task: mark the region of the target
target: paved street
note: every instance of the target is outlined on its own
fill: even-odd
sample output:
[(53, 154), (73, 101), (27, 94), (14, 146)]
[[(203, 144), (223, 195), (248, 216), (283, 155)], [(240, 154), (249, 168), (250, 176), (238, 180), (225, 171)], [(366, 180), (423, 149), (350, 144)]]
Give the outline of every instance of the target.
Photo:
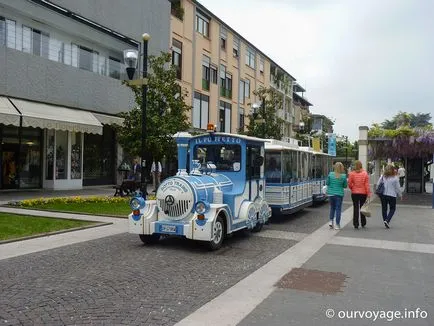
[[(326, 221), (328, 208), (327, 204), (309, 209), (265, 226), (263, 232), (253, 234), (241, 232), (228, 239), (222, 249), (216, 252), (210, 252), (196, 242), (173, 238), (163, 239), (157, 246), (145, 247), (137, 236), (125, 233), (116, 234), (98, 239), (6, 259), (0, 260), (0, 319), (4, 325), (29, 324), (87, 324), (172, 325), (196, 310), (295, 244)], [(63, 239), (56, 241), (61, 245), (69, 238), (73, 241), (75, 232), (50, 237)], [(0, 246), (0, 251), (9, 251), (20, 243), (11, 243)], [(45, 238), (33, 239), (32, 249)], [(111, 219), (117, 223), (127, 222), (119, 219)], [(275, 233), (283, 231), (283, 236)], [(19, 249), (23, 250), (24, 242)]]
[[(351, 202), (347, 192), (344, 202), (344, 229), (338, 232), (326, 227), (329, 207), (327, 203), (308, 208), (291, 216), (273, 219), (259, 234), (240, 232), (229, 238), (221, 250), (212, 253), (196, 242), (174, 238), (166, 238), (154, 246), (144, 246), (136, 235), (126, 233), (127, 220), (111, 219), (112, 225), (92, 229), (0, 245), (0, 321), (6, 325), (34, 324), (53, 325), (107, 324), (144, 325), (350, 325), (365, 325), (366, 320), (326, 319), (325, 309), (373, 309), (373, 307), (410, 309), (415, 305), (428, 311), (434, 311), (432, 273), (434, 266), (434, 228), (431, 209), (421, 206), (413, 206), (409, 200), (399, 208), (391, 230), (385, 230), (378, 218), (380, 205), (373, 203), (376, 218), (369, 219), (367, 230), (354, 231), (351, 226)], [(278, 286), (278, 281), (291, 270), (306, 273), (317, 271), (333, 276), (342, 272), (342, 285), (330, 293), (321, 293), (321, 289), (300, 289), (301, 279), (286, 288)], [(413, 325), (432, 325), (420, 319)], [(99, 232), (91, 235), (85, 232)], [(30, 253), (23, 256), (19, 252)], [(93, 236), (97, 239), (88, 241)]]

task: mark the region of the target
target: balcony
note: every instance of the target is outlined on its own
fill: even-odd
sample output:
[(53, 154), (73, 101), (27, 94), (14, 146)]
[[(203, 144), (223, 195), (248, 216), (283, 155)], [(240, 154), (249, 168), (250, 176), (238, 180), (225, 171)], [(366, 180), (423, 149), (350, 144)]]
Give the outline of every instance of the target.
[(220, 89), (220, 96), (230, 99), (232, 99), (232, 91), (231, 89), (221, 88)]
[(210, 87), (210, 81), (205, 79), (202, 79), (202, 89), (208, 91), (209, 91)]

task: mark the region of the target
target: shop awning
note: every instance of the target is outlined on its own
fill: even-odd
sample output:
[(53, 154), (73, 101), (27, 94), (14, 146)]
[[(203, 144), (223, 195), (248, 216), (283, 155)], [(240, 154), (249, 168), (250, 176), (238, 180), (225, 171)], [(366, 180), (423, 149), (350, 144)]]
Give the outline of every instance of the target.
[(10, 102), (7, 97), (0, 96), (0, 124), (17, 126), (18, 128), (20, 125), (20, 115), (19, 113)]
[(53, 105), (11, 98), (10, 99), (21, 113), (23, 118), (22, 126), (46, 129), (50, 129), (97, 134), (102, 134), (103, 130), (102, 125), (92, 113), (90, 112)]
[(93, 113), (93, 114), (101, 124), (106, 125), (117, 125), (122, 126), (124, 121), (124, 119), (119, 117), (107, 115), (99, 113)]

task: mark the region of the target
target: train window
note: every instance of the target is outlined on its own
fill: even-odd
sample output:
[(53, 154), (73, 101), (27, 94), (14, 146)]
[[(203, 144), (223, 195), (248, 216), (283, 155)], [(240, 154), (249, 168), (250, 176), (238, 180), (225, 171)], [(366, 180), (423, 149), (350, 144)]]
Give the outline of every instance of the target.
[(282, 178), (282, 183), (288, 183), (292, 182), (293, 174), (293, 169), (292, 167), (294, 163), (292, 161), (292, 151), (286, 151), (282, 152), (282, 165), (283, 169)]
[(261, 147), (259, 146), (247, 145), (247, 149), (246, 174), (247, 180), (254, 179), (259, 179), (260, 177), (261, 166), (255, 164), (255, 159), (256, 161), (257, 157), (261, 156)]
[(241, 167), (241, 145), (203, 145), (201, 146), (196, 146), (194, 152), (194, 159), (199, 161), (202, 164), (209, 162), (215, 163), (217, 171), (227, 171), (236, 172), (240, 171)]
[(281, 153), (279, 152), (277, 153), (267, 153), (265, 160), (265, 173), (266, 181), (272, 183), (281, 183), (281, 171), (282, 173), (281, 166)]

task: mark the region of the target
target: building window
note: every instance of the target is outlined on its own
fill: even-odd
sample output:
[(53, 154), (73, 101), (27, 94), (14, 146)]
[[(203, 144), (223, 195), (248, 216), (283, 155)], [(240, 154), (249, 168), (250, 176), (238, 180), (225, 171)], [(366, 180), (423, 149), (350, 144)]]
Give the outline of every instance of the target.
[(196, 92), (195, 91), (194, 96), (192, 118), (194, 128), (205, 129), (207, 128), (209, 112), (209, 96)]
[(198, 12), (196, 15), (196, 31), (205, 36), (205, 37), (209, 37), (209, 24), (210, 20), (207, 16), (202, 14)]
[(245, 81), (241, 80), (240, 79), (239, 90), (239, 102), (240, 104), (244, 104), (245, 102)]
[(245, 123), (244, 110), (245, 109), (241, 108), (239, 110), (239, 127), (240, 131), (243, 131), (244, 129)]
[(0, 16), (0, 46), (4, 46), (6, 45), (7, 47), (15, 49), (16, 47), (16, 22), (12, 20), (8, 19), (3, 18), (5, 17)]
[(5, 18), (0, 16), (0, 46), (4, 46), (6, 43), (6, 23)]
[(203, 54), (202, 63), (202, 89), (208, 91), (209, 91), (210, 87), (210, 58), (204, 55)]
[(222, 96), (231, 99), (232, 97), (232, 75), (226, 71), (226, 67), (224, 65), (220, 65), (220, 96)]
[(227, 32), (225, 28), (223, 27), (221, 27), (220, 36), (220, 46), (222, 50), (226, 51), (227, 34)]
[(250, 80), (246, 79), (245, 82), (245, 96), (246, 98), (250, 98)]
[(246, 53), (246, 65), (250, 66), (251, 68), (255, 69), (255, 53), (252, 49), (248, 47)]
[(22, 48), (24, 52), (43, 57), (48, 58), (49, 56), (49, 34), (36, 29), (31, 28), (23, 25), (23, 44)]
[(239, 57), (239, 50), (240, 42), (238, 38), (234, 37), (233, 46), (233, 56), (235, 57)]
[(217, 72), (218, 68), (216, 66), (212, 65), (210, 67), (211, 75), (211, 79), (212, 83), (217, 84), (218, 82), (218, 76)]
[(118, 59), (113, 57), (109, 57), (109, 76), (116, 79), (120, 79), (121, 67), (121, 61)]
[(172, 43), (172, 65), (175, 66), (177, 79), (181, 80), (182, 78), (182, 43), (179, 41), (173, 38)]
[(224, 132), (230, 133), (231, 131), (231, 104), (223, 101), (220, 101), (219, 119), (220, 121), (219, 127), (219, 131)]
[(264, 71), (264, 59), (265, 58), (261, 57), (259, 59), (259, 69), (260, 73), (263, 73)]
[(71, 179), (81, 179), (82, 155), (82, 134), (80, 133), (75, 133), (75, 132), (70, 135), (72, 135), (71, 140)]
[(92, 66), (93, 68), (93, 52), (91, 49), (81, 46), (79, 46), (79, 56), (78, 60), (79, 64), (79, 68), (85, 70), (89, 71), (93, 71)]

